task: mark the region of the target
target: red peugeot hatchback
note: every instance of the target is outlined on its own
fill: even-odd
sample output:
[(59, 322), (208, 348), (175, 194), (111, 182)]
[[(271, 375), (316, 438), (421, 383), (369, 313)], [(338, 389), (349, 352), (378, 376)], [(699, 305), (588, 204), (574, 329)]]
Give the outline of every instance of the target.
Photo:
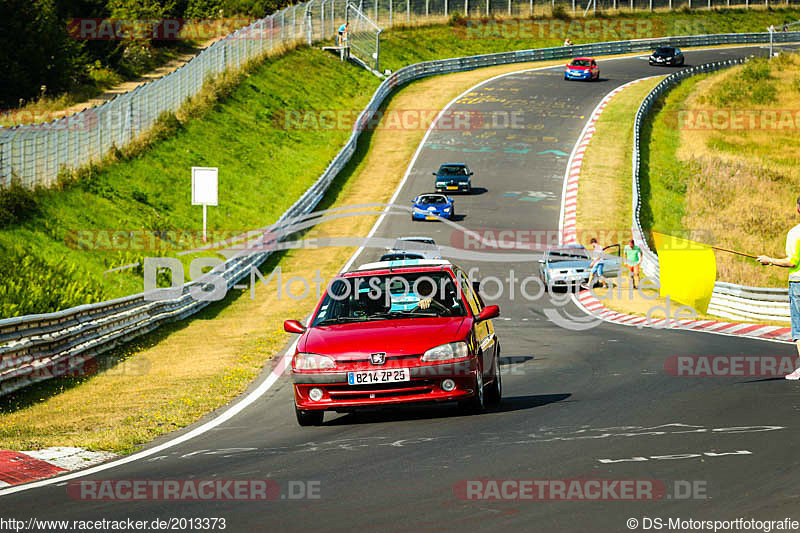
[(333, 279), (319, 303), (307, 328), (294, 319), (284, 322), (285, 331), (301, 334), (292, 361), (296, 416), (301, 426), (322, 424), (325, 410), (344, 412), (361, 408), (423, 402), (457, 401), (464, 410), (480, 413), (487, 404), (498, 404), (503, 393), (499, 360), (500, 347), (491, 319), (500, 315), (496, 305), (484, 306), (462, 270), (446, 261), (434, 260), (404, 260), (369, 264)]

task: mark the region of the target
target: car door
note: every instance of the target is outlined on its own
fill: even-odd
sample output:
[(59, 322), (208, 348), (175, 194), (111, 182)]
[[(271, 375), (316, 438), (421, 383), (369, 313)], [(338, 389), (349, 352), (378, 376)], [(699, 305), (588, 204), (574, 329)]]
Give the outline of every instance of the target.
[[(487, 320), (473, 325), (473, 335), (480, 351), (482, 355), (483, 371), (484, 377), (492, 376), (493, 371), (492, 366), (496, 350), (496, 338), (492, 320)], [(458, 278), (461, 280), (461, 288), (470, 311), (474, 318), (477, 318), (484, 306), (479, 294), (477, 294), (469, 284), (467, 277), (462, 271)]]
[(606, 277), (612, 277), (613, 274), (618, 274), (621, 266), (621, 245), (618, 243), (610, 245), (603, 248), (604, 254), (613, 256), (613, 257), (605, 261), (605, 273)]

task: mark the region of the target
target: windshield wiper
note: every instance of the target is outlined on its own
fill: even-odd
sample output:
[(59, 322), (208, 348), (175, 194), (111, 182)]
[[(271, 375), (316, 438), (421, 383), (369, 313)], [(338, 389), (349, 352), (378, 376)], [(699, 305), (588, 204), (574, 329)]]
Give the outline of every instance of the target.
[(349, 322), (356, 322), (365, 321), (369, 320), (369, 317), (358, 317), (342, 316), (325, 319), (320, 321), (315, 324), (316, 326), (320, 326), (332, 324), (337, 324)]

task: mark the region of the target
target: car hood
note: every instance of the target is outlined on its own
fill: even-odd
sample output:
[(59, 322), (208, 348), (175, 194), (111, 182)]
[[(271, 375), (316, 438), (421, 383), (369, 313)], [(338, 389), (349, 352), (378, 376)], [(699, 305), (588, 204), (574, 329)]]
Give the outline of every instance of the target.
[(298, 343), (298, 351), (332, 356), (341, 361), (362, 359), (372, 353), (385, 352), (390, 355), (418, 355), (438, 345), (465, 339), (470, 328), (472, 318), (464, 317), (430, 317), (426, 318), (386, 320), (308, 328)]

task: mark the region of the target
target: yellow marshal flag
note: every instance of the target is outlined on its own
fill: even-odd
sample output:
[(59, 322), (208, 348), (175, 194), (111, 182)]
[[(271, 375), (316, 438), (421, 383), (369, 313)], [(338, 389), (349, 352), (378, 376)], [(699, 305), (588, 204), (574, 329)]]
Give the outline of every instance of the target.
[(710, 301), (716, 277), (716, 263), (713, 250), (708, 246), (700, 243), (664, 234), (653, 232), (653, 238), (659, 260), (660, 286), (660, 297), (668, 296), (672, 299), (693, 308), (700, 313), (706, 313)]

